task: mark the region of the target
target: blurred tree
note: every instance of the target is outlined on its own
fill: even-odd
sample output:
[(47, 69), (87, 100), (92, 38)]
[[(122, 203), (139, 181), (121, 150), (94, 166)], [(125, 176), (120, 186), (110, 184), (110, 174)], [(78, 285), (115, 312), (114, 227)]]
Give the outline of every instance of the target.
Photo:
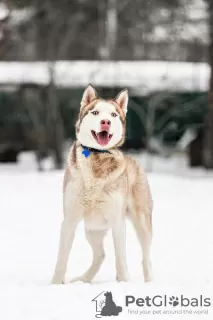
[[(56, 48), (58, 53), (58, 59), (70, 60), (75, 59), (93, 60), (98, 59), (111, 59), (124, 60), (138, 59), (171, 60), (205, 61), (206, 57), (207, 38), (206, 33), (206, 21), (205, 10), (202, 5), (203, 0), (197, 0), (196, 4), (193, 0), (144, 0), (142, 5), (141, 0), (100, 0), (77, 0), (69, 1), (65, 0), (61, 1), (57, 0), (31, 0), (27, 1), (23, 0), (18, 1), (10, 0), (13, 5), (23, 8), (35, 8), (36, 14), (35, 20), (39, 21), (42, 37), (36, 36), (38, 59), (44, 60), (46, 56), (52, 55)], [(32, 41), (35, 37), (31, 33), (28, 37), (29, 48), (33, 46)], [(36, 51), (31, 48), (31, 55)], [(44, 53), (43, 49), (49, 47)], [(25, 52), (26, 46), (22, 46)], [(28, 26), (27, 31), (31, 28)], [(30, 22), (34, 22), (33, 18)]]
[[(118, 59), (170, 60), (174, 61), (198, 61), (205, 60), (206, 56), (206, 23), (205, 8), (201, 7), (198, 15), (195, 0), (144, 0), (142, 5), (141, 0), (134, 0), (132, 1), (121, 1), (117, 2), (118, 26), (118, 41), (116, 53)], [(203, 0), (198, 0), (197, 2), (202, 4)]]
[[(169, 34), (174, 22), (174, 14), (178, 9), (182, 8), (180, 0), (174, 0), (170, 1), (166, 0), (144, 0), (142, 5), (140, 0), (135, 0), (131, 1), (120, 1), (117, 9), (119, 22), (118, 35), (117, 56), (121, 59), (152, 59), (151, 54), (152, 54), (151, 50), (155, 50), (155, 58), (160, 59), (160, 47), (156, 52), (156, 48), (153, 46), (155, 39), (155, 29), (156, 27), (160, 28), (165, 22), (167, 19), (167, 34)], [(159, 38), (160, 39), (161, 35), (156, 36)]]
[[(78, 59), (88, 60), (103, 59), (132, 60), (130, 59), (179, 60), (198, 61), (205, 60), (206, 56), (206, 33), (205, 29), (206, 21), (205, 11), (202, 6), (203, 0), (197, 0), (197, 4), (192, 0), (144, 0), (142, 4), (140, 0), (100, 0), (77, 0), (69, 1), (65, 0), (61, 1), (57, 0), (31, 0), (27, 1), (23, 0), (18, 1), (14, 0), (10, 0), (16, 6), (20, 8), (30, 7), (35, 8), (36, 14), (35, 20), (39, 23), (40, 31), (36, 38), (38, 59), (43, 60), (50, 55), (54, 55), (56, 48), (58, 58), (67, 60)], [(199, 8), (200, 14), (196, 13)], [(31, 22), (35, 22), (33, 18)], [(42, 33), (42, 37), (38, 36)]]
[(100, 42), (99, 26), (102, 21), (104, 25), (106, 16), (105, 7), (106, 0), (103, 0), (101, 6), (99, 0), (74, 0), (70, 1), (66, 0), (61, 1), (59, 0), (31, 0), (27, 1), (23, 0), (18, 1), (14, 0), (9, 0), (15, 7), (24, 8), (32, 7), (35, 11), (35, 15), (32, 21), (36, 30), (37, 60), (44, 60), (51, 59), (53, 57), (61, 60), (84, 59), (94, 59), (98, 57)]
[[(55, 167), (59, 169), (63, 166), (63, 152), (64, 130), (60, 112), (55, 80), (55, 61), (65, 59), (81, 59), (86, 56), (89, 59), (94, 59), (98, 57), (100, 45), (100, 39), (97, 26), (100, 22), (98, 13), (98, 0), (93, 1), (89, 0), (74, 0), (70, 1), (66, 0), (61, 1), (57, 0), (31, 0), (27, 1), (21, 1), (18, 3), (19, 9), (27, 6), (33, 8), (34, 12), (32, 22), (35, 38), (35, 48), (34, 59), (41, 61), (49, 61), (49, 84), (46, 89), (45, 100), (41, 102), (46, 111), (46, 121), (42, 124), (47, 127), (47, 147), (53, 151), (54, 157)], [(41, 124), (34, 121), (36, 128), (36, 132), (41, 132)], [(13, 5), (17, 5), (16, 1), (11, 0)], [(37, 146), (41, 145), (38, 141)], [(103, 17), (101, 22), (104, 23)], [(99, 15), (103, 14), (103, 10)]]
[(2, 12), (0, 15), (0, 61), (5, 55), (5, 54), (9, 52), (11, 48), (11, 35), (10, 30), (8, 27), (8, 21), (10, 17), (10, 12), (6, 5), (2, 3), (2, 5), (0, 2), (0, 9)]

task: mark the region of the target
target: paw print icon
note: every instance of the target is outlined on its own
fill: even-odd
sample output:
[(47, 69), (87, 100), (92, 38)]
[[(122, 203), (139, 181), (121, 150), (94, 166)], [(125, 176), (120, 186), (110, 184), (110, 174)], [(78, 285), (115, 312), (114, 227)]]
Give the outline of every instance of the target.
[(175, 307), (180, 304), (179, 303), (178, 297), (175, 297), (173, 296), (169, 298), (170, 302), (169, 300), (169, 304), (173, 306), (174, 307)]

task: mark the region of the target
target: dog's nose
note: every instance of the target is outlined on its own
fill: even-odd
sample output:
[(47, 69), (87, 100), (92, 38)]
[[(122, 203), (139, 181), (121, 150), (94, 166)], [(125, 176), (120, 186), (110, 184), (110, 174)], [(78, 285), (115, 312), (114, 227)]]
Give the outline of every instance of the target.
[(110, 128), (111, 122), (110, 120), (104, 119), (105, 120), (101, 120), (101, 129), (104, 130), (108, 130)]
[(110, 120), (101, 120), (101, 124), (103, 125), (107, 125), (110, 126), (111, 122)]

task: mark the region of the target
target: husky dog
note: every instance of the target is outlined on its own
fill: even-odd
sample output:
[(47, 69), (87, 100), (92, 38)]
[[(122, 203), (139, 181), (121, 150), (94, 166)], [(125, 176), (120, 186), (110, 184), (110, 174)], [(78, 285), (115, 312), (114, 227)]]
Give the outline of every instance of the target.
[(68, 156), (66, 169), (64, 177), (63, 192), (64, 219), (61, 226), (60, 242), (57, 262), (52, 280), (52, 284), (63, 284), (69, 255), (78, 223), (84, 219), (85, 234), (93, 253), (93, 258), (90, 268), (81, 276), (73, 279), (73, 281), (91, 282), (99, 270), (104, 260), (105, 255), (103, 241), (108, 229), (112, 228), (112, 233), (115, 253), (116, 275), (117, 281), (128, 281), (129, 277), (127, 268), (125, 242), (125, 217), (129, 218), (132, 222), (143, 251), (143, 266), (144, 280), (149, 282), (152, 278), (150, 255), (150, 250), (152, 235), (152, 199), (146, 176), (142, 168), (138, 166), (135, 160), (129, 156), (124, 154), (117, 148), (123, 144), (125, 138), (126, 118), (128, 99), (128, 90), (121, 91), (116, 98), (109, 100), (98, 98), (95, 90), (90, 84), (84, 91), (81, 103), (79, 117), (76, 124), (76, 141), (71, 148)]

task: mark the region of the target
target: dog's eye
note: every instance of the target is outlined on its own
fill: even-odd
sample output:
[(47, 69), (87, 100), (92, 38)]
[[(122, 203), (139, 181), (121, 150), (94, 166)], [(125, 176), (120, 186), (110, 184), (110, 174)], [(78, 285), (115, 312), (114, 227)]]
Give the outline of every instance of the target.
[(117, 114), (113, 112), (111, 115), (113, 117), (117, 117)]
[(90, 112), (94, 115), (98, 115), (100, 113), (98, 111), (97, 111)]

